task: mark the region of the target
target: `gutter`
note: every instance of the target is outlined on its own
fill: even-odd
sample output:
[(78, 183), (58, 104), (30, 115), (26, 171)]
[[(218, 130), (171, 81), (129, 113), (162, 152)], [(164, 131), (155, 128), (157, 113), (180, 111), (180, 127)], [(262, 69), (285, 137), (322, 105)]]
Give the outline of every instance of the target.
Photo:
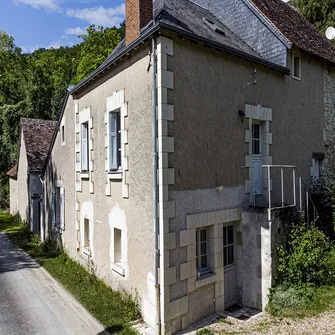
[(165, 29), (179, 35), (204, 44), (214, 48), (240, 57), (260, 65), (262, 65), (272, 69), (283, 73), (288, 75), (291, 73), (290, 69), (276, 64), (261, 58), (251, 55), (247, 53), (222, 44), (218, 43), (206, 38), (201, 37), (195, 34), (162, 22), (156, 22), (145, 31), (134, 41), (124, 48), (120, 53), (116, 55), (100, 68), (99, 68), (81, 82), (75, 86), (68, 89), (71, 95), (72, 95), (81, 89), (96, 78), (96, 77), (104, 72), (110, 68), (112, 64), (119, 60), (130, 52), (134, 48), (138, 46), (148, 38), (152, 35), (157, 32), (161, 29)]

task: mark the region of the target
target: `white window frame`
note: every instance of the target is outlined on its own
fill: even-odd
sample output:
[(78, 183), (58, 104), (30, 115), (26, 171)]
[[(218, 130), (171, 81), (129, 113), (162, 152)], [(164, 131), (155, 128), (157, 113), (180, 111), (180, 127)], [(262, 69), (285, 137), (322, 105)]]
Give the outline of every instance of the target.
[[(81, 172), (85, 173), (89, 172), (90, 158), (89, 145), (90, 137), (89, 135), (90, 131), (89, 122), (87, 121), (82, 123), (81, 124), (80, 140), (81, 142)], [(86, 133), (86, 143), (83, 141), (84, 135), (85, 131)], [(86, 158), (85, 155), (85, 150), (86, 152)]]
[[(292, 72), (292, 78), (296, 80), (301, 80), (301, 56), (299, 52), (292, 52), (292, 68), (291, 66)], [(295, 58), (297, 58), (299, 59), (298, 76), (296, 75), (295, 70)]]
[[(113, 111), (109, 112), (109, 172), (112, 173), (122, 173), (122, 145), (121, 134), (122, 136), (121, 129), (121, 113), (120, 108)], [(112, 118), (116, 118), (116, 129), (112, 129), (113, 123), (111, 122)], [(113, 148), (112, 142), (112, 138), (115, 137), (115, 145)], [(113, 153), (113, 149), (117, 150), (116, 151), (116, 155), (114, 157)]]
[[(210, 244), (209, 233), (209, 227), (203, 227), (196, 230), (196, 256), (197, 270), (198, 278), (200, 278), (207, 275), (212, 273), (211, 269), (210, 268), (210, 254), (210, 247), (209, 242)], [(206, 252), (205, 254), (201, 254), (201, 245), (202, 243), (206, 243)], [(207, 240), (203, 241), (200, 240), (202, 230), (206, 232), (206, 239)], [(206, 265), (205, 267), (201, 267), (201, 259), (204, 255), (206, 258)]]

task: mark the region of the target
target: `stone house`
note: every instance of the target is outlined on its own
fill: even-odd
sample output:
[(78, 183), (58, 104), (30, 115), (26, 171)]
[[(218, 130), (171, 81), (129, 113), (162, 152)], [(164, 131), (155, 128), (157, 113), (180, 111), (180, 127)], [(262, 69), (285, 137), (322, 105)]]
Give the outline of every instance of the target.
[(36, 234), (41, 232), (41, 239), (44, 235), (43, 230), (44, 226), (40, 225), (43, 214), (41, 204), (43, 204), (43, 187), (41, 179), (41, 175), (57, 122), (37, 119), (22, 118), (20, 121), (20, 131), (18, 157), (18, 162), (7, 173), (10, 179), (10, 212), (13, 214), (19, 213), (22, 219), (30, 224), (32, 232)]
[(311, 178), (333, 171), (334, 165), (330, 154), (333, 150), (334, 78), (335, 48), (293, 9), (280, 0), (155, 0), (126, 0), (126, 37), (101, 66), (86, 79), (69, 89), (43, 170), (45, 217), (43, 223), (46, 235), (57, 235), (71, 256), (84, 264), (88, 262), (94, 265), (97, 275), (114, 288), (123, 288), (138, 295), (144, 320), (157, 329), (157, 333), (171, 334), (183, 329), (195, 321), (237, 303), (258, 309), (266, 308), (268, 290), (273, 283), (274, 259), (274, 244), (280, 241), (283, 229), (280, 214), (284, 208), (294, 207), (311, 215), (316, 214), (307, 192)]

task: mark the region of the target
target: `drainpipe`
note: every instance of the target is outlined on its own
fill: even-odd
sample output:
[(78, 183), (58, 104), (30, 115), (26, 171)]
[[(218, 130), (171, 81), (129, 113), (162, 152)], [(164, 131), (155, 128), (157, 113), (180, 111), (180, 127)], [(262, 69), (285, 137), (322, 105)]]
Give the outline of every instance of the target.
[(157, 99), (156, 78), (157, 68), (156, 49), (156, 45), (155, 36), (152, 39), (152, 54), (151, 52), (152, 59), (153, 73), (152, 82), (153, 80), (152, 89), (152, 109), (153, 117), (152, 121), (153, 137), (153, 146), (154, 186), (154, 222), (155, 244), (155, 282), (156, 304), (156, 334), (161, 334), (161, 326), (160, 303), (160, 289), (158, 271), (160, 259), (159, 242), (159, 232), (158, 209), (158, 182), (157, 178), (158, 166), (157, 141)]
[(40, 217), (40, 226), (41, 240), (42, 244), (45, 240), (45, 223), (44, 206), (44, 192), (45, 182), (43, 178), (42, 180), (42, 175), (39, 175), (39, 178), (42, 185), (42, 189), (41, 202), (40, 200), (41, 205), (40, 210), (41, 210)]

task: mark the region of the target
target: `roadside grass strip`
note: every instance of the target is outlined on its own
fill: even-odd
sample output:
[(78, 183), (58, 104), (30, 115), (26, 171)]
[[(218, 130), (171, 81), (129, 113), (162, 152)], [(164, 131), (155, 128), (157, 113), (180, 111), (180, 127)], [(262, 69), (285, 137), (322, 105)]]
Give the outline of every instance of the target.
[(30, 255), (54, 277), (58, 281), (100, 322), (105, 326), (107, 331), (112, 334), (119, 334), (130, 335), (137, 334), (135, 330), (130, 326), (130, 322), (139, 318), (140, 314), (137, 299), (133, 300), (132, 296), (128, 293), (124, 291), (116, 291), (109, 287), (93, 273), (89, 273), (85, 268), (70, 258), (63, 251), (58, 251), (46, 244), (40, 244), (38, 238), (31, 233), (26, 225), (8, 213), (0, 213), (0, 230), (5, 233), (12, 242), (24, 250)]

